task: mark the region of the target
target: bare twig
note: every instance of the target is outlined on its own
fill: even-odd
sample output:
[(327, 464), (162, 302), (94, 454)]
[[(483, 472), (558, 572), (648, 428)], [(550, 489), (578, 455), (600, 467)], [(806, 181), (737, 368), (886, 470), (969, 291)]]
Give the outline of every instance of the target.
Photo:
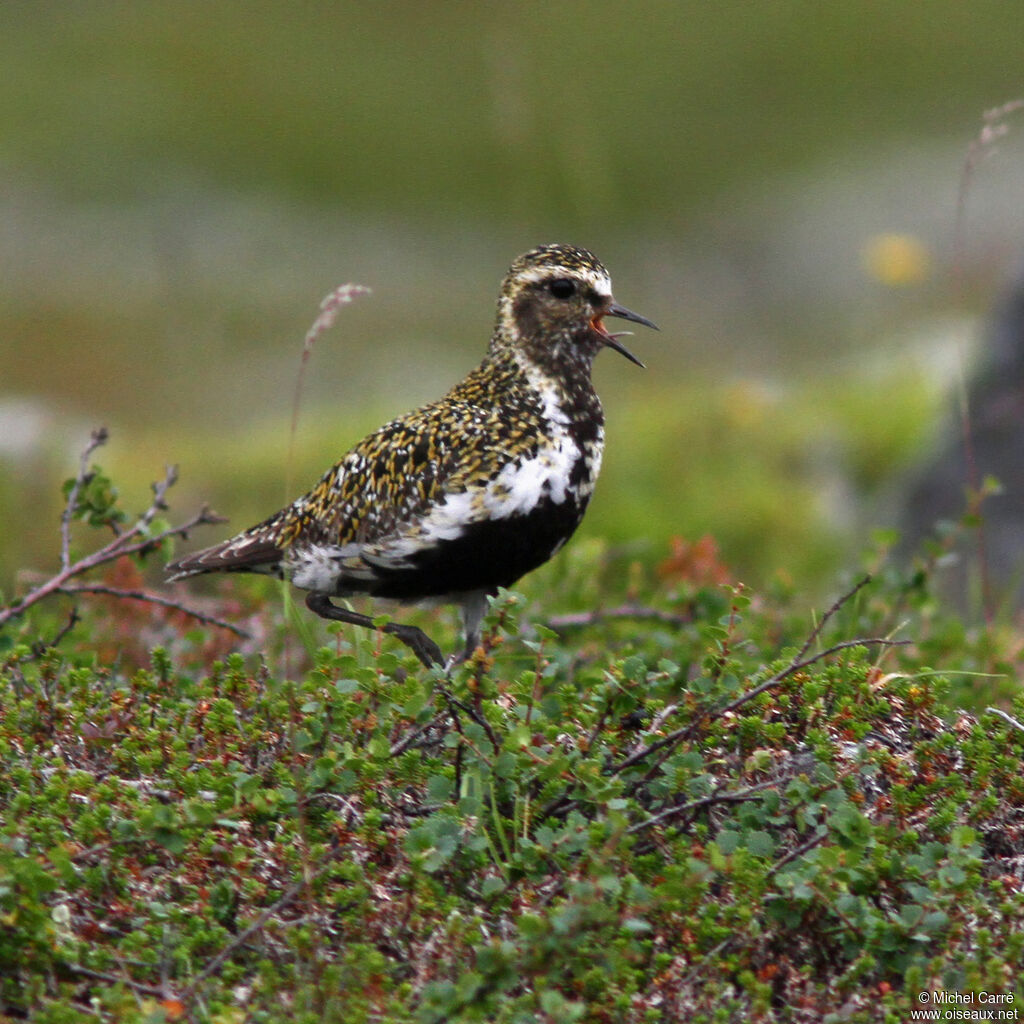
[(829, 835), (827, 829), (824, 829), (820, 832), (815, 834), (809, 839), (791, 850), (776, 861), (769, 870), (768, 874), (772, 875), (779, 871), (786, 864), (808, 852), (815, 847), (821, 844)]
[(112, 984), (125, 984), (134, 992), (164, 998), (168, 998), (168, 993), (165, 988), (134, 981), (126, 975), (116, 975), (98, 971), (76, 964), (68, 964), (67, 969), (77, 975)]
[[(617, 772), (642, 761), (652, 754), (679, 741), (690, 737), (705, 720), (719, 717), (733, 711), (778, 684), (795, 672), (841, 650), (865, 645), (900, 646), (910, 644), (910, 640), (893, 640), (886, 638), (861, 638), (853, 640), (840, 642), (807, 658), (796, 658), (785, 668), (755, 687), (745, 692), (724, 706), (699, 716), (689, 724), (666, 735), (646, 746), (636, 750), (615, 766), (613, 770)], [(801, 650), (806, 651), (808, 643)]]
[(693, 963), (690, 971), (680, 979), (677, 985), (677, 991), (684, 991), (692, 980), (700, 976), (705, 965), (721, 953), (729, 946), (738, 940), (736, 932), (723, 940)]
[(1006, 119), (1013, 113), (1024, 108), (1024, 99), (1016, 99), (982, 113), (982, 127), (969, 146), (962, 170), (958, 188), (954, 237), (954, 268), (962, 287), (964, 270), (965, 228), (967, 198), (978, 163), (996, 152), (996, 143), (1010, 132)]
[(304, 342), (293, 398), (287, 464), (286, 499), (291, 500), (291, 476), (303, 384), (306, 370), (314, 346), (319, 337), (333, 326), (342, 307), (350, 303), (357, 297), (371, 292), (367, 286), (351, 283), (341, 285), (325, 297), (320, 304), (321, 311), (307, 332)]
[(576, 613), (571, 613), (553, 617), (548, 620), (547, 625), (550, 629), (557, 631), (585, 627), (607, 620), (626, 619), (654, 621), (677, 627), (685, 625), (691, 620), (684, 616), (653, 608), (627, 604), (615, 608)]
[[(580, 748), (585, 751), (590, 750), (603, 730), (606, 722), (611, 712), (612, 698), (608, 698), (604, 703), (596, 722)], [(652, 730), (658, 727), (652, 724)], [(675, 708), (676, 704), (670, 707)]]
[(439, 691), (445, 699), (449, 706), (449, 710), (458, 731), (465, 742), (474, 747), (483, 759), (488, 760), (472, 743), (463, 733), (454, 710), (456, 708), (464, 712), (467, 716), (484, 730), (496, 752), (500, 750), (501, 744), (491, 725), (483, 715), (481, 710), (472, 707), (459, 699), (446, 687), (440, 687)]
[(389, 753), (390, 758), (397, 756), (409, 747), (413, 741), (449, 716), (450, 712), (447, 708), (432, 717), (429, 721), (419, 726), (410, 729), (398, 740), (391, 746)]
[(653, 718), (647, 731), (653, 732), (660, 728), (679, 708), (679, 704), (674, 703), (668, 705), (664, 708)]
[(248, 639), (249, 635), (246, 631), (227, 621), (192, 608), (178, 601), (140, 590), (131, 590), (100, 584), (76, 584), (59, 587), (57, 592), (70, 595), (81, 593), (106, 595), (129, 600), (136, 600), (178, 611), (204, 624), (216, 626), (232, 632), (243, 639)]
[[(0, 626), (24, 614), (29, 608), (55, 593), (103, 592), (98, 585), (84, 584), (70, 585), (70, 581), (124, 556), (145, 553), (156, 549), (163, 541), (173, 537), (184, 537), (196, 526), (224, 522), (223, 518), (216, 515), (206, 506), (181, 525), (168, 527), (154, 534), (149, 534), (149, 530), (159, 513), (167, 509), (166, 495), (177, 479), (177, 467), (167, 466), (164, 479), (152, 485), (153, 498), (149, 506), (128, 529), (119, 531), (109, 542), (90, 554), (72, 562), (70, 550), (70, 528), (82, 489), (90, 480), (89, 458), (94, 451), (108, 440), (106, 427), (94, 431), (81, 456), (79, 471), (70, 488), (61, 521), (61, 568), (58, 573), (36, 586), (21, 598), (11, 604), (0, 608)], [(211, 618), (184, 605), (134, 591), (117, 594), (115, 588), (107, 588), (106, 592), (175, 608), (197, 619), (228, 628), (242, 636), (246, 634), (233, 626)]]
[[(996, 151), (996, 143), (1010, 132), (1006, 122), (1009, 115), (1024, 108), (1024, 99), (1017, 99), (983, 112), (981, 129), (969, 146), (962, 170), (958, 188), (953, 239), (953, 273), (961, 301), (966, 294), (966, 215), (968, 195), (978, 164)], [(976, 538), (983, 608), (986, 620), (991, 622), (993, 600), (988, 562), (985, 520), (980, 513), (979, 468), (977, 464), (969, 403), (963, 346), (959, 346), (960, 370), (958, 377), (958, 399), (967, 478), (965, 482), (971, 496), (968, 511), (977, 517)]]
[(1024, 733), (1024, 725), (1018, 720), (1007, 713), (995, 707), (986, 707), (986, 712), (1000, 717), (1013, 727)]
[(61, 568), (66, 571), (71, 565), (70, 544), (70, 536), (71, 526), (81, 489), (89, 479), (88, 461), (93, 451), (107, 442), (109, 435), (106, 427), (101, 426), (93, 431), (89, 442), (81, 453), (79, 471), (68, 493), (61, 519)]
[(67, 622), (58, 631), (51, 640), (47, 641), (41, 640), (36, 641), (31, 648), (35, 657), (41, 656), (48, 649), (56, 648), (67, 634), (75, 627), (79, 621), (79, 616), (76, 609), (72, 608), (69, 614)]
[(325, 852), (312, 866), (308, 876), (290, 885), (278, 900), (263, 912), (243, 931), (237, 935), (193, 977), (179, 997), (180, 1001), (187, 1005), (194, 996), (197, 988), (205, 979), (218, 971), (230, 955), (237, 949), (245, 945), (251, 937), (261, 931), (271, 918), (296, 900), (304, 890), (308, 889), (312, 882), (330, 866), (346, 849), (339, 845)]
[(757, 794), (767, 789), (779, 789), (780, 780), (771, 780), (752, 785), (741, 790), (711, 794), (667, 809), (629, 827), (628, 832), (633, 833), (639, 832), (668, 820), (698, 809), (718, 803), (739, 803), (754, 799)]
[(872, 577), (869, 573), (857, 581), (851, 589), (837, 599), (824, 614), (818, 623), (810, 633), (796, 656), (796, 660), (802, 659), (806, 652), (820, 635), (823, 628), (834, 615), (864, 587), (870, 582)]
[(752, 689), (746, 692), (714, 713), (717, 717), (735, 710), (739, 707), (777, 684), (795, 672), (839, 651), (859, 646), (876, 645), (887, 647), (909, 645), (911, 640), (894, 640), (887, 638), (859, 638), (852, 640), (840, 642), (810, 657), (793, 661), (787, 667)]

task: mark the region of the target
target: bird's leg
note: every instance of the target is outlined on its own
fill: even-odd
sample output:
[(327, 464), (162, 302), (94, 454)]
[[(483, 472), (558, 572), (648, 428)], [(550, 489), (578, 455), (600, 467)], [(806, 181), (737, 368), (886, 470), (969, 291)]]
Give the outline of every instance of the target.
[(481, 625), (488, 606), (488, 591), (474, 591), (467, 595), (462, 602), (462, 613), (464, 628), (465, 643), (462, 651), (452, 654), (445, 664), (446, 671), (450, 672), (454, 667), (469, 659), (481, 642)]
[[(402, 642), (409, 647), (425, 667), (429, 668), (443, 663), (442, 655), (439, 647), (418, 627), (399, 623), (388, 623), (383, 626), (384, 632), (394, 635)], [(324, 618), (373, 629), (377, 628), (370, 616), (339, 607), (332, 602), (326, 594), (309, 592), (306, 597), (306, 604), (309, 609)]]

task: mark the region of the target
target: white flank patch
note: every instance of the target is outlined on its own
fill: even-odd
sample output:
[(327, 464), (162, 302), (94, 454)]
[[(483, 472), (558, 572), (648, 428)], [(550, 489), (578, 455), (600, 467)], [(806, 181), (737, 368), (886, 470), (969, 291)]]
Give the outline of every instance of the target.
[[(432, 507), (429, 513), (417, 524), (417, 528), (426, 539), (442, 541), (455, 539), (462, 533), (466, 524), (479, 517), (474, 514), (475, 494), (472, 490), (447, 494), (444, 501)], [(414, 550), (421, 545), (417, 544)]]
[[(295, 586), (302, 589), (326, 593), (333, 593), (341, 577), (358, 578), (358, 570), (353, 571), (342, 563), (345, 559), (357, 559), (360, 553), (357, 544), (345, 546), (315, 546), (289, 550), (287, 576)], [(362, 572), (362, 579), (373, 579), (372, 573)]]
[(546, 498), (557, 504), (562, 504), (566, 499), (570, 472), (581, 454), (578, 448), (563, 430), (562, 435), (552, 447), (544, 449), (533, 458), (506, 465), (494, 480), (484, 489), (483, 504), (491, 518), (506, 518), (513, 515), (527, 513)]
[(449, 494), (444, 501), (433, 506), (425, 516), (404, 528), (404, 533), (383, 539), (379, 544), (364, 545), (361, 550), (362, 557), (369, 564), (386, 570), (408, 568), (413, 564), (408, 560), (418, 552), (433, 547), (439, 542), (454, 540), (462, 534), (467, 524), (481, 517), (473, 513), (479, 499), (477, 491), (463, 491)]
[[(450, 493), (402, 535), (386, 539), (379, 546), (367, 545), (362, 548), (361, 555), (372, 566), (398, 569), (409, 564), (408, 559), (419, 551), (459, 537), (470, 524), (490, 520), (497, 520), (528, 513), (545, 498), (559, 505), (567, 501), (570, 474), (582, 454), (561, 423), (553, 423), (553, 443), (535, 456), (505, 466), (494, 479), (465, 491)], [(580, 488), (580, 497), (588, 495), (593, 486), (585, 483)], [(599, 468), (599, 457), (591, 462), (592, 470)]]
[(446, 496), (419, 519), (399, 527), (397, 532), (373, 542), (289, 550), (286, 574), (300, 588), (328, 593), (343, 593), (350, 585), (357, 591), (383, 573), (412, 567), (415, 554), (460, 537), (474, 523), (527, 514), (544, 500), (560, 506), (569, 498), (569, 480), (580, 459), (585, 459), (586, 470), (574, 497), (584, 501), (590, 496), (601, 465), (604, 432), (600, 432), (588, 455), (581, 451), (568, 430), (568, 417), (557, 401), (557, 391), (538, 369), (528, 364), (522, 367), (543, 399), (543, 413), (547, 422), (548, 441), (537, 455), (508, 463), (494, 478)]

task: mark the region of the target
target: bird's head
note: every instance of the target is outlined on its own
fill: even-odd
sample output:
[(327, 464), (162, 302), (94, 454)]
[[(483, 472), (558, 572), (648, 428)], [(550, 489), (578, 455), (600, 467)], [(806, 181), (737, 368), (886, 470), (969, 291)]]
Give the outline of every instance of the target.
[(545, 245), (530, 251), (514, 261), (504, 280), (499, 301), (496, 344), (509, 344), (522, 350), (533, 361), (541, 365), (552, 363), (580, 364), (588, 372), (594, 356), (603, 347), (612, 348), (639, 366), (644, 366), (603, 323), (605, 317), (619, 318), (657, 329), (653, 322), (614, 302), (608, 270), (588, 250), (565, 245)]

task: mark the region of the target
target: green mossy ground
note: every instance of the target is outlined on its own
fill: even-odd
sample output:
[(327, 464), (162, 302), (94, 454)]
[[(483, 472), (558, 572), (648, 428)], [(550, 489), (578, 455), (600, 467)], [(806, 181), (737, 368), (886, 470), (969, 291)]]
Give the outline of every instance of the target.
[[(245, 644), (170, 609), (98, 597), (79, 604), (80, 620), (51, 647), (67, 609), (41, 603), (0, 633), (0, 1006), (10, 1020), (404, 1022), (905, 1021), (924, 991), (1024, 995), (1024, 702), (1016, 694), (1020, 635), (1005, 627), (972, 632), (936, 611), (924, 572), (907, 581), (881, 572), (822, 617), (795, 607), (785, 593), (752, 594), (727, 577), (710, 544), (678, 547), (656, 572), (619, 572), (600, 543), (573, 545), (542, 579), (496, 601), (479, 655), (446, 678), (380, 635), (312, 625), (274, 590), (231, 580), (204, 606), (261, 631)], [(423, 620), (447, 648), (455, 645), (454, 623), (443, 616)], [(120, 587), (137, 585), (134, 566), (108, 566)]]

